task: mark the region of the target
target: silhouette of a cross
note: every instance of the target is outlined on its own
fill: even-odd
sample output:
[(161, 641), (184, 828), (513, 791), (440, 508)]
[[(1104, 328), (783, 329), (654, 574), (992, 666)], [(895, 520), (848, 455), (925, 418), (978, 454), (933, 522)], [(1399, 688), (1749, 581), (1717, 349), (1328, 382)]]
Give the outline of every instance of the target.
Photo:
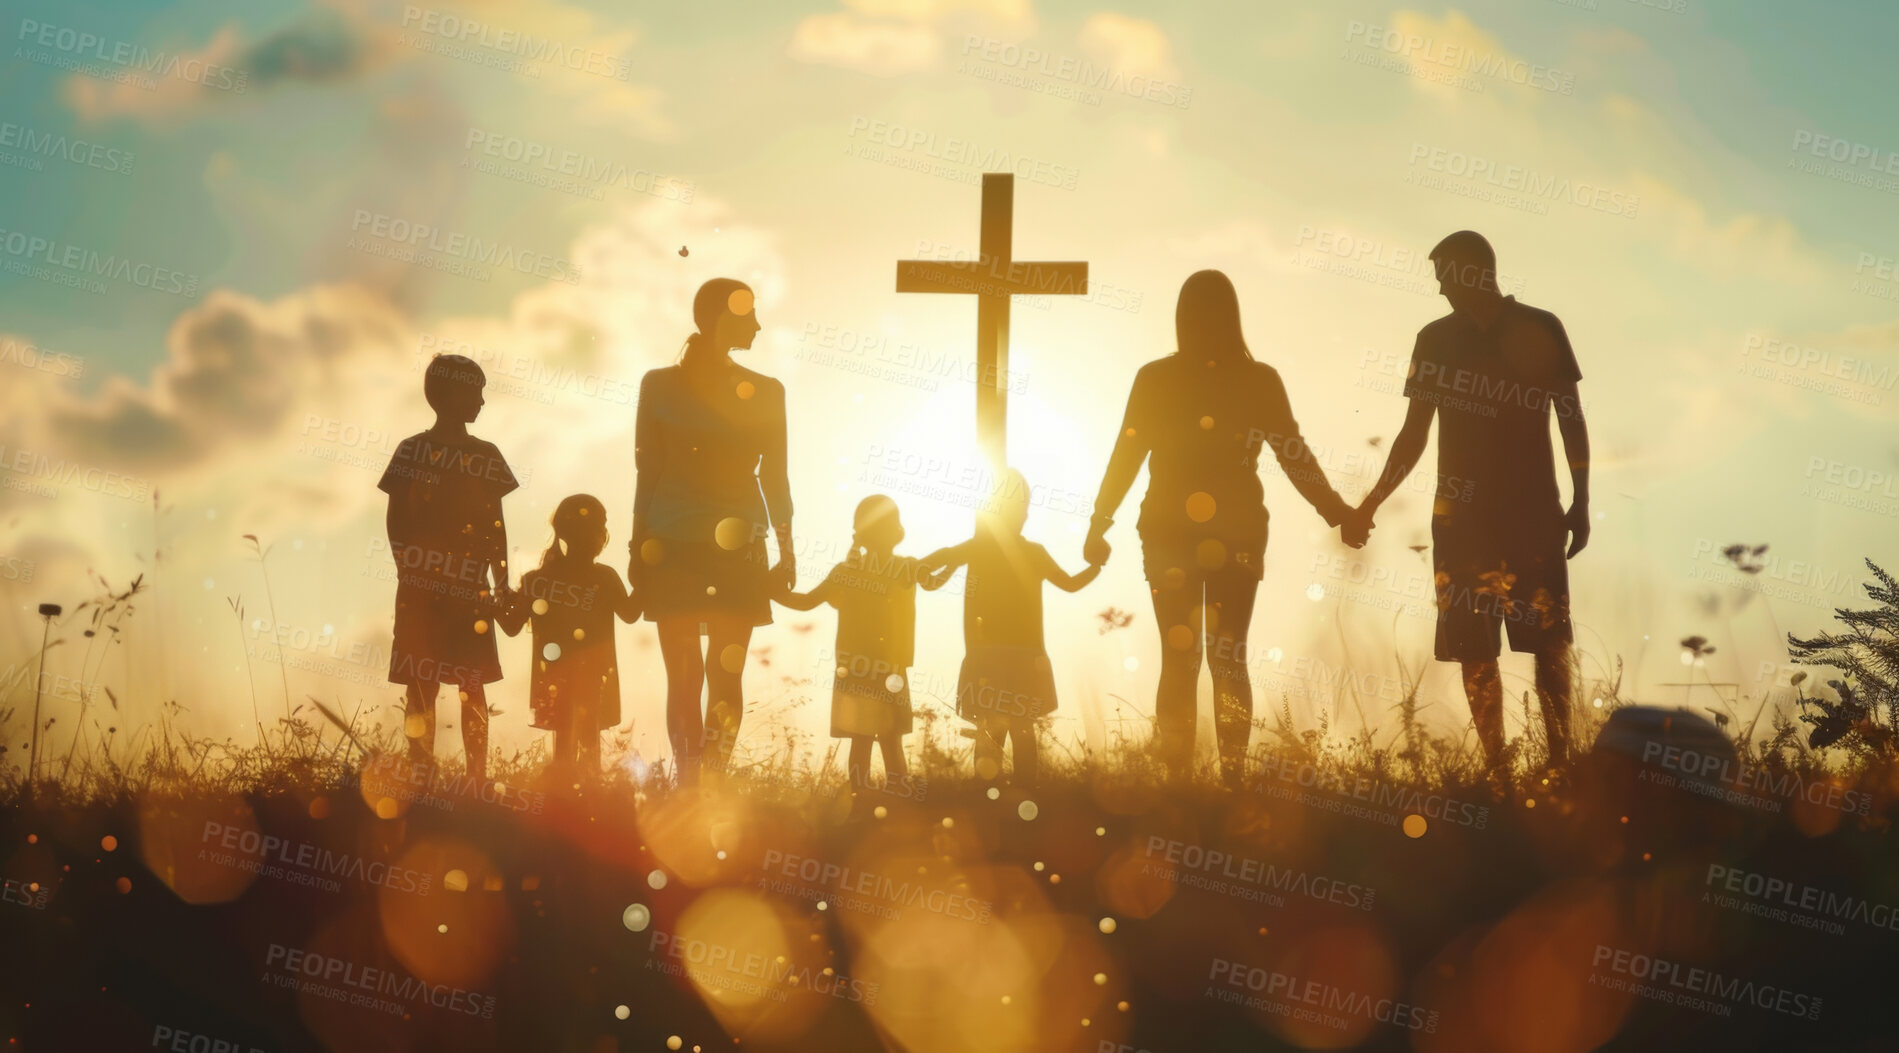
[(976, 294), (978, 335), (977, 430), (980, 448), (998, 469), (1006, 464), (1006, 439), (1010, 310), (1013, 295), (1087, 294), (1088, 266), (1086, 262), (1019, 262), (1012, 259), (1013, 173), (984, 173), (982, 183), (979, 258), (973, 261), (902, 260), (897, 262), (896, 291)]

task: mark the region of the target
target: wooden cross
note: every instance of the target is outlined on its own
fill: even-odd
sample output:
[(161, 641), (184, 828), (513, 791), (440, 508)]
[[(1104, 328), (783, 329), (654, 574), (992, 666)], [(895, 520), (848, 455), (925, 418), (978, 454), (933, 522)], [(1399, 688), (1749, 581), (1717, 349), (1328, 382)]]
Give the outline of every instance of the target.
[(980, 448), (998, 469), (1006, 465), (1006, 439), (1010, 310), (1013, 295), (1086, 294), (1088, 267), (1086, 262), (1019, 262), (1012, 259), (1013, 173), (984, 173), (982, 183), (979, 258), (974, 261), (899, 260), (897, 264), (896, 291), (976, 294), (978, 335), (977, 430)]

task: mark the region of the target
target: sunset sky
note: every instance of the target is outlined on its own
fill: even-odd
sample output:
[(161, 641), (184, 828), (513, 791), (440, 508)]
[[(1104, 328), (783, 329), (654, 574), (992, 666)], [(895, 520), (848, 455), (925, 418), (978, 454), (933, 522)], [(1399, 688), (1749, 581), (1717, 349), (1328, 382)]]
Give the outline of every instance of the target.
[[(801, 581), (814, 584), (847, 548), (852, 507), (872, 491), (897, 499), (914, 555), (967, 536), (985, 474), (974, 444), (974, 305), (970, 297), (897, 295), (894, 261), (974, 255), (981, 171), (1016, 171), (1016, 256), (1090, 263), (1091, 294), (1022, 299), (1015, 306), (1010, 458), (1038, 490), (1027, 531), (1071, 571), (1135, 369), (1173, 349), (1173, 302), (1190, 272), (1218, 267), (1234, 280), (1252, 353), (1278, 368), (1324, 468), (1351, 500), (1368, 488), (1405, 410), (1399, 390), (1416, 330), (1446, 312), (1423, 256), (1444, 233), (1471, 227), (1495, 244), (1506, 290), (1561, 317), (1576, 349), (1594, 449), (1594, 540), (1571, 567), (1585, 677), (1623, 675), (1622, 697), (1753, 715), (1764, 693), (1786, 703), (1785, 632), (1812, 632), (1862, 597), (1863, 557), (1898, 565), (1899, 103), (1868, 74), (1887, 69), (1899, 12), (1835, 14), (1760, 2), (1593, 0), (1406, 8), (1344, 3), (1096, 6), (1023, 0), (852, 0), (839, 4), (587, 5), (556, 0), (464, 4), (148, 5), (29, 2), (9, 7), (0, 86), (0, 553), (9, 744), (25, 736), (43, 601), (73, 606), (142, 572), (150, 588), (114, 646), (88, 648), (80, 618), (56, 622), (47, 675), (112, 686), (135, 725), (175, 698), (196, 730), (247, 740), (252, 679), (267, 716), (308, 695), (393, 722), (400, 690), (384, 682), (394, 588), (376, 480), (400, 438), (429, 425), (419, 367), (437, 350), (470, 354), (489, 372), (488, 405), (471, 430), (497, 444), (526, 484), (504, 504), (517, 576), (537, 563), (558, 500), (585, 491), (605, 501), (616, 567), (631, 520), (633, 399), (643, 372), (677, 359), (699, 283), (723, 275), (752, 283), (764, 332), (741, 361), (786, 383)], [(1429, 457), (1360, 553), (1345, 549), (1274, 468), (1265, 470), (1273, 527), (1251, 644), (1257, 706), (1349, 732), (1368, 719), (1388, 740), (1402, 669), (1425, 669), (1426, 719), (1453, 731), (1469, 719), (1451, 666), (1430, 664)], [(1159, 653), (1133, 530), (1139, 483), (1110, 538), (1117, 551), (1096, 585), (1046, 599), (1062, 742), (1145, 732)], [(755, 636), (745, 745), (763, 748), (777, 725), (824, 736), (834, 615), (785, 612)], [(917, 703), (948, 714), (961, 652), (958, 595), (920, 597)], [(653, 627), (619, 628), (626, 710), (643, 755), (666, 751)], [(503, 641), (497, 743), (528, 744), (526, 636)], [(1690, 669), (1678, 641), (1694, 634), (1716, 650)], [(1527, 655), (1504, 661), (1512, 691), (1527, 689)], [(52, 710), (70, 727), (76, 692), (53, 692)], [(1739, 571), (1721, 550), (1768, 545)]]

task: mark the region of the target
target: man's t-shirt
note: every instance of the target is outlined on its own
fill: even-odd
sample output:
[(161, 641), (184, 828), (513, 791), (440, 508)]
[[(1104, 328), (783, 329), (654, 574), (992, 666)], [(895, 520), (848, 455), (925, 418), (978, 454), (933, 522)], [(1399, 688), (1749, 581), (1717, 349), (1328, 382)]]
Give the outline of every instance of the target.
[(406, 536), (390, 538), (400, 584), (458, 598), (472, 598), (482, 589), (485, 564), (504, 560), (501, 499), (520, 485), (495, 445), (473, 436), (445, 437), (426, 430), (401, 441), (377, 486), (399, 504), (398, 518), (407, 525)]
[(1498, 315), (1487, 329), (1460, 312), (1435, 320), (1419, 332), (1403, 394), (1412, 399), (1427, 399), (1437, 408), (1440, 494), (1453, 482), (1462, 499), (1440, 499), (1438, 519), (1473, 520), (1484, 527), (1545, 518), (1549, 507), (1561, 505), (1548, 415), (1580, 413), (1575, 391), (1581, 372), (1562, 325), (1555, 315), (1505, 297)]

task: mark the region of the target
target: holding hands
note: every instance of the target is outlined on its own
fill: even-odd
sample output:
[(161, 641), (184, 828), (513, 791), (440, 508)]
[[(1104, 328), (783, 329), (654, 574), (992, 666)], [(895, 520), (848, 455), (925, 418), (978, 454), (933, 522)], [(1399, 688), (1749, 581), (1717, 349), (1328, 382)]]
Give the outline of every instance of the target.
[(1358, 507), (1349, 509), (1340, 524), (1341, 537), (1345, 544), (1354, 549), (1362, 548), (1367, 542), (1374, 523), (1375, 508), (1369, 498)]

